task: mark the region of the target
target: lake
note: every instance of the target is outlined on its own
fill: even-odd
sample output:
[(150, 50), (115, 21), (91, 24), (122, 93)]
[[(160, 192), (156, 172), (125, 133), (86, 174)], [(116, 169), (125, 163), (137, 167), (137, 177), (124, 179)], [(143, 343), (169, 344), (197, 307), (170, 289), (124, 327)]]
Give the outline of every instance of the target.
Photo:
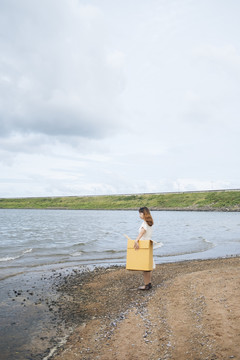
[[(123, 234), (127, 234), (131, 238), (136, 238), (141, 221), (137, 211), (99, 211), (67, 210), (10, 210), (0, 209), (0, 279), (2, 280), (10, 276), (14, 276), (21, 273), (49, 268), (69, 267), (79, 265), (103, 265), (116, 264), (121, 265), (125, 264), (127, 241)], [(239, 213), (216, 212), (199, 212), (156, 211), (152, 212), (154, 220), (153, 239), (163, 245), (154, 251), (155, 263), (159, 263), (195, 259), (202, 259), (235, 255), (240, 253), (240, 218)]]

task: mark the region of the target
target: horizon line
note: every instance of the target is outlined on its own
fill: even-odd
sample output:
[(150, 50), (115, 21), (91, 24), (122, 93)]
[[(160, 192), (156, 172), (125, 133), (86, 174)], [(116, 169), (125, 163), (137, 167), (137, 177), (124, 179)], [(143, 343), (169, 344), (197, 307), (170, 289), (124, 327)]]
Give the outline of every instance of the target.
[(215, 192), (239, 191), (240, 191), (240, 188), (236, 189), (226, 189), (196, 190), (176, 191), (155, 192), (151, 192), (133, 193), (124, 193), (108, 194), (104, 194), (78, 195), (59, 195), (53, 196), (49, 195), (45, 196), (28, 196), (22, 197), (24, 196), (18, 197), (9, 197), (3, 198), (5, 197), (0, 197), (0, 201), (2, 199), (24, 199), (45, 198), (52, 198), (73, 197), (91, 197), (112, 196), (123, 196), (144, 195), (156, 195), (173, 194), (194, 193)]

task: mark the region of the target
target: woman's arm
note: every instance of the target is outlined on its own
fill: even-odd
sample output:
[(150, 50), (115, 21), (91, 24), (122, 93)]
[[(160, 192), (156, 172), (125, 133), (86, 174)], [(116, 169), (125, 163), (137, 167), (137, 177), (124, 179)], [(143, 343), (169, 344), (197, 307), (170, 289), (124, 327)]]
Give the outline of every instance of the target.
[(135, 250), (139, 249), (139, 243), (138, 243), (142, 236), (145, 234), (146, 230), (142, 227), (137, 238), (136, 239), (134, 243), (134, 246)]

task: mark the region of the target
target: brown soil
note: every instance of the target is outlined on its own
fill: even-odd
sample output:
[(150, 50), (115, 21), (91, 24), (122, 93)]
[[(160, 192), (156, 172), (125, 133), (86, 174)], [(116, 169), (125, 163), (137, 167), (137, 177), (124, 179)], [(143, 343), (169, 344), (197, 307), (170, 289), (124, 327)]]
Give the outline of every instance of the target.
[(185, 360), (193, 360), (240, 359), (240, 258), (223, 259), (185, 262), (159, 265), (153, 274), (153, 289), (149, 291), (138, 291), (137, 287), (142, 283), (142, 274), (138, 272), (131, 272), (121, 268), (99, 269), (83, 275), (77, 273), (73, 276), (67, 276), (59, 289), (60, 295), (59, 304), (62, 317), (66, 323), (75, 324), (75, 329), (65, 345), (60, 348), (53, 358), (55, 360), (90, 360), (94, 359), (105, 360), (160, 360), (164, 359)]

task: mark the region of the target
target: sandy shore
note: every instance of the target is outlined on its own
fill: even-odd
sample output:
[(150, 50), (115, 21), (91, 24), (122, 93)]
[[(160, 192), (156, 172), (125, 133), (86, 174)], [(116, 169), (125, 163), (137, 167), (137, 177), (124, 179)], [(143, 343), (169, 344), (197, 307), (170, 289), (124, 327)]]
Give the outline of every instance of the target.
[(149, 360), (172, 359), (176, 360), (221, 359), (240, 359), (240, 258), (222, 259), (184, 262), (158, 265), (153, 274), (153, 290), (141, 292), (136, 289), (142, 283), (142, 274), (138, 272), (131, 272), (121, 268), (98, 269), (85, 274), (77, 273), (67, 276), (58, 287), (59, 295), (58, 305), (63, 320), (69, 325), (74, 324), (75, 330), (65, 343), (51, 359), (58, 360), (70, 360), (77, 359), (90, 360), (94, 359), (107, 360)]

